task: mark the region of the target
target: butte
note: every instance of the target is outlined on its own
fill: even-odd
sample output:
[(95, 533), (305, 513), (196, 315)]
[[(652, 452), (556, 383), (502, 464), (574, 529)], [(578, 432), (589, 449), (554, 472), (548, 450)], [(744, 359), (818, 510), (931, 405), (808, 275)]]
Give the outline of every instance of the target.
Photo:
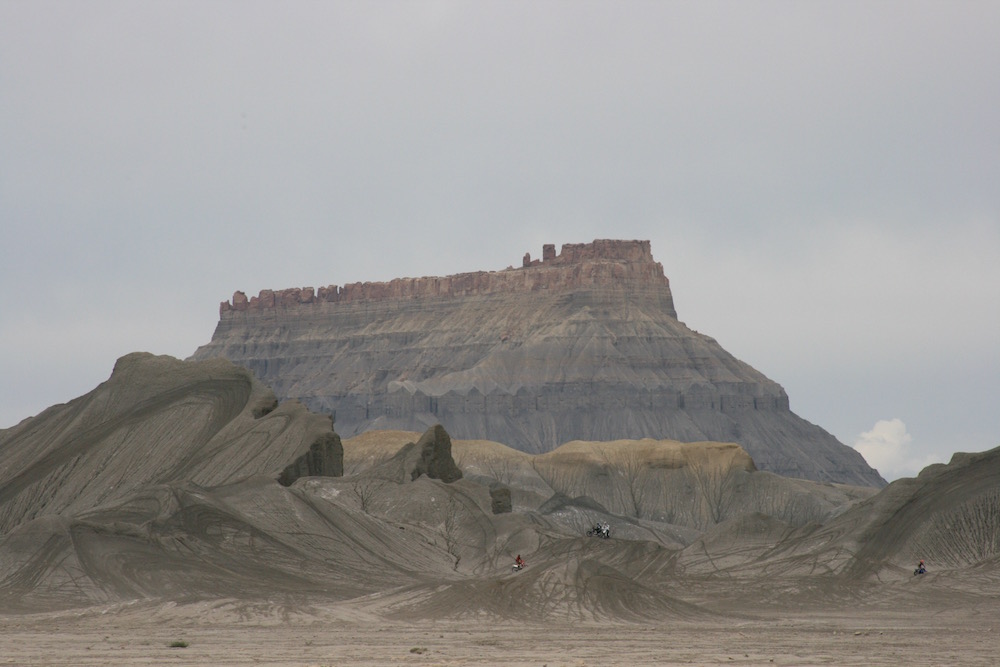
[(544, 245), (541, 260), (525, 255), (521, 267), (434, 277), (264, 291), (252, 298), (239, 291), (220, 306), (220, 320), (210, 343), (199, 348), (191, 359), (223, 357), (249, 369), (282, 399), (298, 399), (312, 410), (331, 414), (338, 433), (346, 438), (375, 428), (420, 431), (440, 422), (455, 439), (490, 439), (529, 453), (545, 453), (566, 442), (649, 438), (739, 443), (760, 469), (791, 477), (864, 486), (884, 486), (884, 479), (854, 450), (792, 412), (784, 388), (723, 349), (715, 339), (692, 330), (678, 320), (668, 278), (653, 257), (649, 240), (597, 240), (585, 244)]

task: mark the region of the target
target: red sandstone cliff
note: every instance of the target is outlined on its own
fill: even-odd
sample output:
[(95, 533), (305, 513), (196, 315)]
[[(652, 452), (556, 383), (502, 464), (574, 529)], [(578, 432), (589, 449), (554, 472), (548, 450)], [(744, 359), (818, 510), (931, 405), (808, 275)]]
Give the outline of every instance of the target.
[(581, 288), (622, 288), (641, 286), (659, 288), (669, 292), (669, 282), (660, 263), (654, 261), (648, 240), (596, 240), (590, 243), (564, 244), (558, 256), (552, 243), (544, 246), (542, 260), (533, 260), (525, 253), (521, 267), (489, 272), (483, 271), (439, 277), (400, 278), (387, 282), (361, 282), (338, 286), (292, 288), (280, 290), (263, 289), (258, 296), (248, 298), (244, 292), (236, 291), (231, 300), (220, 303), (220, 314), (232, 311), (254, 311), (318, 303), (343, 303), (405, 299), (462, 297), (500, 293), (517, 293), (544, 290), (571, 290)]

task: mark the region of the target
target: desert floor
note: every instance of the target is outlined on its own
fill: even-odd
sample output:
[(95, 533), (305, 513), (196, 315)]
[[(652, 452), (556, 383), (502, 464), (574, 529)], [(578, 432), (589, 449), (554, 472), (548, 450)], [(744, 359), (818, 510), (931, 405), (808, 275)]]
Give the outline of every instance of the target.
[[(709, 623), (589, 624), (553, 623), (534, 625), (512, 622), (492, 624), (482, 621), (438, 623), (392, 623), (374, 618), (350, 618), (350, 612), (311, 609), (308, 613), (258, 609), (226, 610), (196, 604), (156, 608), (100, 609), (44, 615), (0, 616), (0, 665), (208, 665), (219, 667), (242, 665), (308, 666), (324, 665), (519, 665), (541, 667), (607, 665), (995, 665), (1000, 655), (1000, 617), (969, 612), (941, 611), (927, 616), (911, 611), (890, 613), (867, 610), (854, 614), (812, 613), (801, 618), (724, 618)], [(170, 643), (185, 641), (188, 647), (171, 649)]]

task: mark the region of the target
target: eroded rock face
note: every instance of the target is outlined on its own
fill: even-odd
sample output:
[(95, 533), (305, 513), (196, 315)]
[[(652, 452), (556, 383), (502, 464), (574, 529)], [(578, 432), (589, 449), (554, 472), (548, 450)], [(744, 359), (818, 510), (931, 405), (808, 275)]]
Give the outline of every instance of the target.
[(598, 240), (591, 243), (544, 247), (541, 260), (525, 256), (518, 268), (438, 277), (404, 278), (386, 282), (262, 292), (251, 298), (239, 292), (221, 306), (220, 321), (211, 342), (195, 352), (195, 360), (221, 356), (249, 368), (282, 398), (297, 398), (312, 409), (333, 414), (338, 432), (347, 437), (372, 429), (422, 430), (441, 422), (455, 438), (496, 440), (526, 452), (543, 453), (571, 440), (662, 439), (738, 442), (762, 470), (813, 480), (880, 486), (885, 483), (860, 455), (825, 431), (793, 414), (783, 387), (723, 350), (715, 340), (692, 330), (677, 319), (670, 286), (647, 241)]
[(343, 447), (339, 436), (332, 432), (320, 435), (315, 442), (310, 445), (309, 450), (284, 469), (278, 479), (282, 485), (289, 486), (301, 477), (314, 476), (338, 477), (343, 475)]
[(499, 514), (510, 513), (512, 510), (512, 496), (510, 488), (500, 483), (495, 483), (489, 487), (491, 502), (491, 510), (493, 514)]
[(441, 425), (435, 425), (427, 430), (416, 444), (405, 446), (400, 455), (408, 463), (406, 467), (412, 481), (423, 475), (433, 479), (438, 479), (446, 483), (454, 482), (462, 477), (462, 473), (456, 464), (452, 456), (450, 436)]
[(462, 478), (463, 474), (457, 465), (452, 455), (452, 448), (450, 436), (440, 424), (436, 424), (425, 431), (417, 442), (409, 442), (402, 446), (396, 454), (371, 468), (367, 474), (377, 478), (393, 481), (400, 484), (411, 482), (422, 476), (450, 483)]
[(297, 400), (277, 404), (273, 393), (243, 368), (222, 359), (194, 362), (135, 352), (119, 359), (110, 378), (92, 391), (64, 405), (53, 406), (36, 417), (0, 434), (0, 536), (31, 519), (53, 515), (71, 515), (124, 500), (154, 485), (190, 483), (203, 488), (237, 483), (259, 475), (275, 479), (291, 474), (341, 474), (343, 449), (328, 415), (311, 413)]

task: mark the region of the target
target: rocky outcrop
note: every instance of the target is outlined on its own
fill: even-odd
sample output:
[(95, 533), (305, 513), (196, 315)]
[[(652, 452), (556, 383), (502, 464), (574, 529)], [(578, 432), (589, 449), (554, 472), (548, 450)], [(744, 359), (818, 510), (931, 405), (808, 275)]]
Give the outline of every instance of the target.
[(278, 481), (285, 486), (289, 486), (301, 477), (312, 476), (343, 476), (343, 448), (339, 436), (332, 432), (321, 435), (315, 442), (310, 445), (309, 450), (286, 467), (279, 476)]
[(493, 514), (499, 514), (510, 513), (512, 510), (512, 496), (510, 488), (500, 483), (493, 483), (489, 488), (491, 503), (491, 510)]
[(462, 477), (462, 472), (457, 466), (452, 456), (451, 438), (441, 425), (435, 425), (427, 430), (417, 443), (412, 443), (404, 447), (397, 456), (404, 462), (404, 467), (411, 481), (416, 479), (422, 475), (448, 483), (456, 481)]
[(122, 501), (155, 485), (189, 483), (202, 487), (233, 484), (259, 475), (276, 480), (293, 473), (338, 475), (342, 469), (342, 447), (328, 415), (310, 413), (303, 405), (293, 400), (277, 405), (273, 393), (243, 368), (221, 359), (191, 363), (165, 356), (134, 352), (119, 359), (110, 378), (92, 391), (64, 405), (56, 405), (16, 427), (0, 433), (0, 536), (32, 518), (79, 513)]
[(544, 247), (540, 261), (525, 255), (521, 267), (440, 277), (403, 278), (387, 282), (261, 292), (251, 299), (239, 292), (221, 306), (220, 320), (211, 342), (195, 352), (194, 360), (222, 356), (250, 369), (282, 398), (297, 398), (312, 409), (333, 415), (339, 433), (349, 436), (371, 429), (423, 430), (441, 422), (455, 438), (497, 440), (526, 452), (543, 453), (571, 440), (662, 439), (738, 442), (762, 470), (814, 480), (879, 486), (885, 483), (858, 453), (790, 411), (788, 396), (779, 385), (725, 351), (714, 339), (690, 329), (677, 318), (669, 282), (646, 241), (597, 240), (592, 243)]
[(389, 480), (399, 484), (411, 483), (421, 477), (439, 480), (445, 483), (452, 483), (462, 478), (463, 474), (453, 458), (451, 440), (448, 434), (441, 425), (437, 424), (427, 429), (416, 442), (410, 441), (403, 445), (394, 455), (378, 462), (365, 472), (366, 476), (384, 480)]

